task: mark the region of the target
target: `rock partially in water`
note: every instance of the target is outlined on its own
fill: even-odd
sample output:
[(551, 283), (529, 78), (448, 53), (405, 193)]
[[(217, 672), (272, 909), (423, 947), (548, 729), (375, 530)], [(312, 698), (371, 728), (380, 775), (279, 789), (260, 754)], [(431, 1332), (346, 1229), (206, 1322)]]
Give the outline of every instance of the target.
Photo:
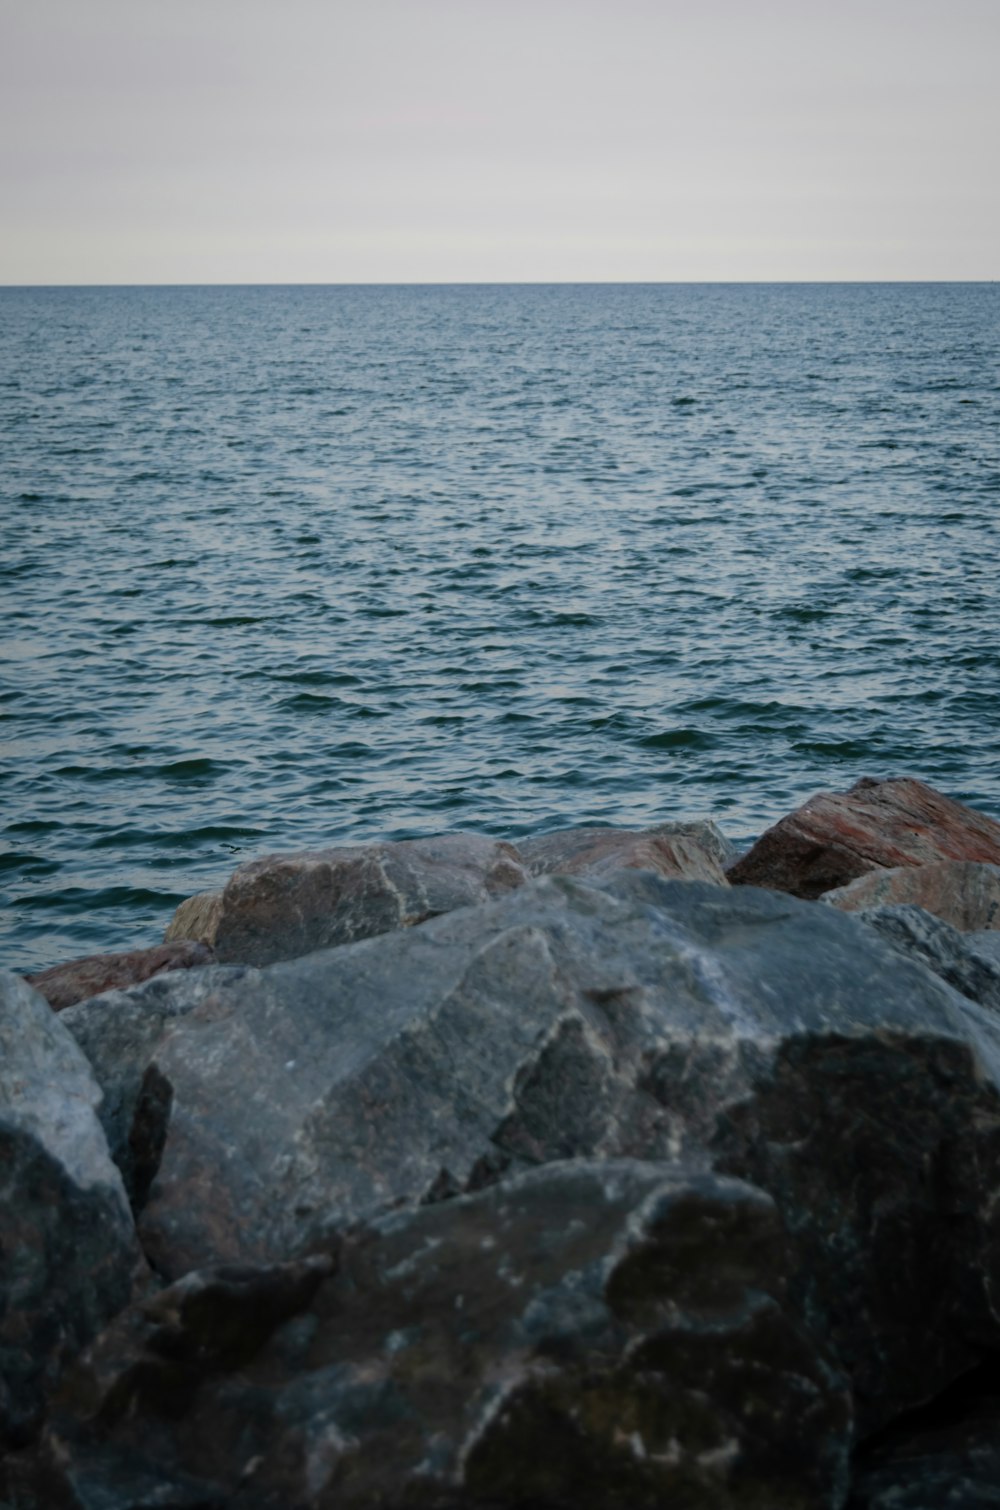
[(54, 1010), (61, 1011), (83, 1000), (111, 990), (125, 989), (166, 972), (201, 967), (211, 963), (214, 957), (212, 949), (202, 942), (187, 939), (169, 942), (141, 950), (101, 954), (79, 958), (26, 977), (29, 984), (45, 998)]
[(768, 831), (727, 871), (731, 883), (763, 886), (813, 900), (874, 869), (924, 865), (945, 859), (1000, 865), (1000, 823), (941, 794), (917, 779), (905, 778), (878, 781), (865, 777), (845, 793), (819, 793)]
[[(126, 1482), (138, 1464), (168, 1498), (137, 1503), (236, 1505), (251, 1510), (396, 1510), (403, 1505), (441, 1510), (541, 1506), (549, 1510), (656, 1510), (665, 1505), (838, 1509), (846, 1491), (851, 1418), (848, 1390), (788, 1309), (786, 1239), (772, 1201), (741, 1181), (632, 1161), (549, 1165), (475, 1195), (380, 1218), (341, 1243), (336, 1260), (261, 1271), (239, 1269), (189, 1277), (111, 1329), (66, 1384), (52, 1437), (39, 1458), (57, 1483)], [(106, 1510), (124, 1510), (138, 1501), (120, 1496), (100, 1500)]]
[(477, 835), (457, 834), (438, 838), (330, 848), (285, 855), (272, 855), (239, 866), (225, 887), (215, 931), (215, 950), (220, 961), (264, 965), (411, 926), (439, 914), (488, 900), (523, 885), (529, 876), (513, 846)]
[(706, 881), (728, 886), (722, 864), (735, 853), (712, 822), (704, 822), (667, 824), (648, 830), (635, 831), (611, 828), (588, 827), (557, 831), (520, 841), (519, 852), (532, 875), (565, 874), (597, 878), (625, 868), (646, 869), (664, 877)]
[(0, 1234), (0, 1448), (25, 1440), (38, 1425), (45, 1394), (69, 1361), (127, 1303), (140, 1255), (122, 1182), (111, 1158), (95, 1111), (101, 1096), (87, 1061), (71, 1034), (42, 998), (19, 977), (0, 973), (0, 1178), (2, 1182), (3, 1224)]
[(870, 871), (847, 885), (824, 894), (822, 900), (845, 911), (855, 911), (879, 906), (915, 905), (963, 932), (1000, 929), (1000, 865), (966, 861), (944, 860), (928, 864)]
[(201, 942), (214, 949), (218, 927), (222, 912), (222, 890), (212, 890), (196, 894), (182, 901), (177, 908), (164, 936), (165, 944), (177, 940), (193, 940)]
[[(167, 1278), (220, 1261), (281, 1261), (383, 1207), (468, 1191), (528, 1165), (575, 1157), (682, 1159), (744, 1178), (771, 1192), (796, 1241), (795, 1303), (853, 1381), (864, 1421), (878, 1423), (966, 1368), (983, 1337), (1000, 1338), (993, 1302), (1000, 1276), (1000, 1024), (847, 915), (762, 891), (668, 881), (628, 870), (595, 887), (569, 878), (542, 878), (500, 901), (450, 914), (418, 928), (248, 973), (178, 1018), (153, 1055), (149, 1069), (160, 1098), (145, 1112), (163, 1156), (139, 1225), (147, 1253)], [(176, 976), (161, 984), (183, 1003), (194, 977)]]

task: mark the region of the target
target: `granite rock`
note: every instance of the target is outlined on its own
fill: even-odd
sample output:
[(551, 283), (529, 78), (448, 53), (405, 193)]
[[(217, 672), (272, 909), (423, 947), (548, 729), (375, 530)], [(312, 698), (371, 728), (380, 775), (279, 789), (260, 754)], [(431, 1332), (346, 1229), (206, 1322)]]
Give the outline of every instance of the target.
[(61, 1011), (81, 1001), (110, 990), (124, 989), (166, 972), (201, 967), (214, 961), (212, 950), (203, 943), (192, 940), (179, 940), (136, 951), (101, 954), (79, 958), (26, 977), (29, 984), (45, 998), (54, 1010)]
[(566, 874), (597, 878), (623, 868), (646, 869), (664, 877), (707, 881), (728, 886), (723, 863), (735, 853), (713, 823), (701, 822), (687, 824), (675, 823), (641, 831), (596, 827), (587, 827), (556, 831), (520, 841), (518, 850), (531, 875)]
[(239, 1506), (241, 1510), (378, 1510), (545, 1506), (547, 1510), (655, 1510), (666, 1504), (737, 1510), (752, 1504), (779, 1510), (838, 1510), (846, 1491), (851, 1419), (848, 1389), (790, 1312), (785, 1295), (786, 1239), (772, 1201), (740, 1181), (632, 1161), (549, 1165), (474, 1195), (383, 1217), (346, 1237), (335, 1252), (284, 1268), (224, 1270), (189, 1276), (110, 1329), (66, 1383), (47, 1448), (47, 1467), (72, 1504), (93, 1504), (77, 1492), (89, 1479), (129, 1489), (101, 1500), (102, 1510), (132, 1510), (137, 1465), (168, 1499), (137, 1502)]
[(992, 958), (976, 946), (975, 937), (961, 933), (947, 923), (915, 906), (901, 905), (870, 908), (856, 915), (873, 929), (893, 948), (903, 956), (920, 962), (955, 989), (978, 1004), (1000, 1014), (1000, 956)]
[(167, 1280), (214, 1262), (281, 1262), (393, 1204), (434, 1201), (478, 1188), (529, 1166), (575, 1157), (679, 1160), (747, 1179), (771, 1193), (795, 1240), (794, 1302), (853, 1382), (864, 1423), (877, 1422), (939, 1388), (969, 1364), (983, 1338), (1000, 1339), (994, 1296), (1000, 1287), (1000, 1022), (848, 915), (764, 891), (663, 880), (646, 872), (625, 870), (596, 886), (565, 877), (543, 878), (496, 902), (448, 914), (423, 926), (248, 973), (182, 1014), (194, 978), (177, 975), (160, 984), (176, 998), (176, 1019), (153, 1053), (147, 1074), (157, 1096), (136, 1109), (161, 1157), (139, 1225), (147, 1255)]
[(522, 885), (529, 878), (513, 846), (476, 835), (457, 834), (429, 839), (329, 848), (284, 855), (272, 855), (240, 865), (225, 887), (215, 928), (215, 951), (220, 962), (264, 965), (417, 924), (441, 913), (488, 900)]
[(856, 911), (880, 906), (915, 905), (963, 932), (1000, 929), (1000, 865), (966, 861), (944, 860), (922, 865), (870, 871), (844, 886), (825, 893), (822, 900), (845, 911)]
[(916, 779), (904, 778), (878, 781), (863, 777), (847, 793), (819, 793), (766, 832), (749, 851), (726, 871), (732, 884), (755, 884), (813, 900), (874, 869), (925, 865), (941, 860), (973, 861), (993, 865), (1000, 864), (1000, 823), (943, 795)]
[(196, 894), (182, 901), (177, 908), (164, 936), (164, 943), (180, 940), (190, 940), (204, 943), (214, 950), (218, 927), (222, 912), (222, 889), (217, 889)]
[(48, 1004), (19, 977), (0, 973), (0, 1195), (4, 1216), (0, 1240), (0, 1449), (27, 1439), (38, 1425), (46, 1393), (63, 1368), (129, 1299), (140, 1256), (123, 1185), (111, 1158), (95, 1111), (101, 1094), (81, 1049)]

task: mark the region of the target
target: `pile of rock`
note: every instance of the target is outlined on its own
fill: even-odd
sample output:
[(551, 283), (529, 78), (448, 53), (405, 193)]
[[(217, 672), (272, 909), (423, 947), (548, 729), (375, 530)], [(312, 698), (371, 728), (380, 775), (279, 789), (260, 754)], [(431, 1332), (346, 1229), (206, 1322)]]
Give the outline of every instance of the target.
[(242, 865), (221, 893), (181, 905), (168, 944), (204, 952), (156, 963), (149, 979), (78, 1000), (62, 974), (57, 1017), (35, 990), (11, 975), (0, 985), (0, 1124), (9, 1219), (0, 1244), (0, 1503), (14, 1510), (239, 1510), (661, 1506), (882, 1510), (1000, 1502), (1000, 1406), (992, 1380), (1000, 1353), (1000, 960), (1000, 825), (911, 781), (886, 781), (814, 799), (737, 858), (711, 824), (569, 831), (513, 846), (471, 836), (322, 850)]

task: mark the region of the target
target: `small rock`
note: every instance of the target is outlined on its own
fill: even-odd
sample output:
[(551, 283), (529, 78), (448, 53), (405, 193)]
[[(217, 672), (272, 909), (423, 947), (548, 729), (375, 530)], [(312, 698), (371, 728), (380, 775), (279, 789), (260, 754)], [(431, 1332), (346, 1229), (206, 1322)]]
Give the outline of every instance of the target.
[(729, 845), (712, 822), (688, 823), (665, 824), (649, 830), (633, 831), (613, 828), (587, 827), (558, 831), (520, 841), (519, 852), (532, 875), (557, 874), (597, 877), (625, 868), (646, 869), (664, 877), (706, 881), (728, 886), (723, 867), (724, 859), (729, 857)]
[(187, 939), (200, 941), (214, 949), (219, 922), (222, 911), (222, 890), (212, 890), (197, 894), (182, 901), (177, 908), (164, 936), (164, 943), (176, 940)]
[(185, 940), (160, 944), (147, 949), (118, 953), (109, 953), (83, 957), (26, 977), (27, 982), (46, 999), (54, 1010), (61, 1011), (81, 1001), (114, 989), (124, 989), (166, 972), (200, 967), (213, 962), (212, 949), (200, 942)]
[(944, 859), (1000, 864), (1000, 823), (943, 795), (916, 779), (904, 778), (879, 781), (864, 777), (845, 793), (820, 793), (766, 832), (727, 872), (730, 883), (762, 886), (812, 900), (874, 869), (928, 864)]
[(1000, 929), (1000, 866), (968, 861), (943, 860), (923, 865), (871, 871), (842, 887), (825, 893), (822, 900), (845, 911), (856, 911), (873, 907), (911, 904), (921, 908), (961, 931)]

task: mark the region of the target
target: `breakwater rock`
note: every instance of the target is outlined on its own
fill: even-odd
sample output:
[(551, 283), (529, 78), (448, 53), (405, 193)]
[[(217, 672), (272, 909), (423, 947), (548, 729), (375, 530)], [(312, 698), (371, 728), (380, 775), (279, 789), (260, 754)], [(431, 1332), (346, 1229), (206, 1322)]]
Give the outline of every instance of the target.
[[(992, 1483), (1000, 1338), (1000, 964), (980, 906), (960, 913), (966, 932), (908, 901), (850, 911), (744, 883), (719, 831), (702, 823), (643, 831), (579, 830), (511, 846), (470, 836), (277, 857), (244, 866), (212, 904), (184, 905), (216, 953), (72, 1004), (58, 1013), (16, 976), (0, 985), (0, 1128), (8, 1219), (0, 1249), (0, 1504), (13, 1510), (367, 1510), (694, 1506), (824, 1510), (938, 1507), (951, 1491)], [(953, 862), (983, 866), (990, 821), (921, 788), (921, 812), (949, 813)], [(893, 809), (883, 853), (898, 871), (900, 782), (872, 784), (829, 799), (843, 830), (851, 803)], [(932, 871), (945, 842), (938, 828), (919, 851)], [(955, 895), (928, 876), (921, 897)]]

